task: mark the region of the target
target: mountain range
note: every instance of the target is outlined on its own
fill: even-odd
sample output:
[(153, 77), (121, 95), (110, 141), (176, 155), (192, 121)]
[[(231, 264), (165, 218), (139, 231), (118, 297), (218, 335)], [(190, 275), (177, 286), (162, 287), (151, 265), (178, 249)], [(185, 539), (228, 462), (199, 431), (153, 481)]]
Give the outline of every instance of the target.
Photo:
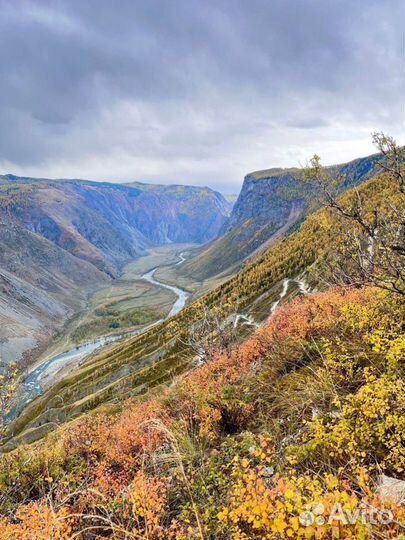
[[(404, 297), (405, 293), (403, 220), (404, 192), (403, 149), (397, 148), (379, 165), (386, 171), (376, 175), (378, 155), (348, 165), (354, 175), (346, 175), (338, 199), (322, 209), (314, 186), (300, 185), (299, 171), (269, 171), (249, 175), (230, 219), (222, 224), (218, 238), (193, 252), (197, 258), (214, 244), (228, 240), (232, 231), (258, 223), (259, 241), (248, 245), (245, 253), (230, 254), (206, 293), (197, 292), (181, 310), (113, 343), (105, 344), (78, 362), (65, 365), (65, 370), (28, 399), (17, 401), (6, 393), (14, 378), (4, 378), (3, 403), (15, 405), (6, 416), (0, 450), (1, 528), (6, 538), (125, 538), (134, 537), (154, 540), (219, 539), (334, 538), (342, 532), (347, 539), (375, 537), (400, 540), (404, 525), (405, 461)], [(194, 248), (178, 244), (162, 247), (134, 262), (156, 286), (175, 290), (163, 278), (183, 283), (188, 257)], [(50, 361), (32, 371), (24, 380), (25, 387), (36, 384)], [(157, 251), (171, 252), (171, 260), (155, 274)], [(70, 257), (96, 269), (93, 263), (52, 244)], [(267, 203), (269, 213), (276, 228), (264, 229)], [(46, 262), (51, 273), (58, 269), (51, 251)], [(276, 199), (273, 207), (269, 201), (259, 206), (268, 191)], [(102, 269), (96, 270), (108, 280), (114, 278)], [(54, 358), (68, 362), (66, 354)], [(250, 239), (235, 235), (238, 242)]]
[(98, 287), (118, 277), (124, 264), (145, 253), (149, 247), (174, 242), (203, 243), (215, 237), (228, 218), (230, 207), (222, 195), (208, 188), (178, 185), (165, 186), (136, 183), (125, 185), (104, 182), (99, 183), (82, 180), (54, 180), (17, 177), (9, 174), (0, 177), (0, 356), (5, 360), (20, 360), (28, 351), (39, 350), (45, 346), (55, 331), (59, 329), (84, 306), (88, 295)]
[[(300, 170), (269, 170), (247, 175), (243, 188), (228, 220), (224, 221), (218, 237), (203, 247), (187, 262), (175, 268), (179, 276), (188, 274), (191, 269), (199, 268), (204, 275), (231, 273), (231, 278), (220, 280), (220, 284), (204, 295), (196, 298), (174, 317), (158, 324), (144, 333), (97, 352), (82, 366), (49, 389), (26, 408), (13, 425), (14, 435), (27, 433), (30, 440), (42, 435), (52, 424), (78, 415), (102, 405), (143, 393), (149, 389), (191, 368), (196, 360), (191, 343), (206, 317), (219, 321), (221, 328), (232, 327), (237, 339), (243, 339), (267, 318), (280, 303), (320, 286), (309, 271), (333, 239), (333, 228), (320, 228), (319, 218), (312, 219), (311, 213), (319, 207), (316, 189), (300, 181)], [(346, 171), (345, 182), (340, 191), (359, 185), (364, 196), (372, 201), (377, 196), (373, 189), (372, 179), (375, 173), (376, 155), (329, 169), (329, 173)], [(207, 258), (207, 254), (222, 246), (223, 261), (213, 273), (213, 258)], [(245, 236), (241, 233), (246, 227), (251, 233)], [(256, 230), (258, 242), (252, 241)], [(231, 237), (236, 239), (233, 245), (229, 243)], [(268, 215), (271, 225), (265, 224)]]
[[(194, 283), (218, 276), (223, 279), (234, 274), (251, 256), (258, 255), (278, 240), (298, 227), (319, 205), (315, 187), (303, 182), (301, 169), (274, 168), (247, 174), (238, 198), (233, 206), (219, 193), (207, 188), (179, 185), (155, 185), (138, 182), (119, 184), (72, 179), (51, 180), (16, 176), (11, 174), (0, 176), (0, 318), (2, 324), (0, 334), (0, 357), (7, 361), (13, 359), (29, 361), (41, 352), (55, 334), (86, 305), (88, 297), (98, 288), (119, 277), (124, 264), (144, 254), (149, 247), (175, 242), (200, 244), (177, 272)], [(343, 176), (341, 191), (360, 184), (372, 176), (380, 156), (376, 154), (327, 168), (329, 174)]]

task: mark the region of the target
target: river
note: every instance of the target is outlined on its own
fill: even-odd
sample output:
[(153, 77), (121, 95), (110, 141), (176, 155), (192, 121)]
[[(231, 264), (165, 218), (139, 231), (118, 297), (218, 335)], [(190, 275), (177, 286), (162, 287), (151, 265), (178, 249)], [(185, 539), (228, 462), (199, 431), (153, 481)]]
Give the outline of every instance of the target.
[[(168, 289), (175, 293), (177, 297), (168, 315), (163, 319), (157, 321), (141, 329), (114, 336), (103, 336), (93, 341), (76, 347), (47, 359), (33, 370), (25, 377), (20, 386), (18, 401), (7, 416), (7, 420), (10, 421), (16, 417), (26, 405), (36, 397), (42, 394), (44, 385), (54, 381), (56, 376), (59, 371), (71, 365), (72, 367), (80, 363), (93, 352), (102, 348), (109, 344), (131, 336), (143, 333), (164, 320), (175, 315), (184, 307), (189, 295), (185, 290), (159, 281), (154, 275), (159, 267), (155, 267), (142, 275), (141, 279), (146, 281), (154, 285)], [(182, 263), (185, 259), (182, 252), (179, 255), (180, 259), (174, 266)]]
[[(158, 286), (163, 287), (174, 292), (178, 296), (172, 307), (169, 313), (166, 318), (173, 316), (179, 312), (184, 306), (186, 302), (188, 297), (188, 293), (182, 289), (161, 282), (154, 278), (154, 274), (159, 269), (157, 267), (142, 275), (142, 279), (150, 283)], [(180, 260), (176, 265), (184, 261)], [(182, 257), (182, 254), (179, 255)]]

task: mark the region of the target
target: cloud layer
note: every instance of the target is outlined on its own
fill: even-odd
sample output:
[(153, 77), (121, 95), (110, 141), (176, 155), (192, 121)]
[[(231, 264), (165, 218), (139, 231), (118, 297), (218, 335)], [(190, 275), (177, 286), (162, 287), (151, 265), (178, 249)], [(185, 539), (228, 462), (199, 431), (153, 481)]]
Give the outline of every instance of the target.
[(0, 0), (0, 172), (42, 176), (75, 177), (121, 181), (137, 180), (204, 184), (235, 192), (245, 173), (259, 168), (298, 165), (316, 151), (330, 164), (372, 152), (369, 132), (382, 129), (401, 138), (405, 118), (403, 104), (405, 89), (402, 27), (405, 16), (403, 0), (168, 0), (125, 0), (37, 1)]

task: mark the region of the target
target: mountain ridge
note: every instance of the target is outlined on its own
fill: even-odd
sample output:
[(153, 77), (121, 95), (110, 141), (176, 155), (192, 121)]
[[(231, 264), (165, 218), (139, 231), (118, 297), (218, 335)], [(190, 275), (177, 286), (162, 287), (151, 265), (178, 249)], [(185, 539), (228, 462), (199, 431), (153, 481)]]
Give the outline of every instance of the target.
[[(300, 228), (292, 234), (278, 239), (276, 243), (252, 260), (231, 278), (188, 305), (174, 317), (155, 326), (142, 334), (95, 353), (80, 367), (29, 404), (13, 424), (14, 440), (8, 444), (13, 445), (23, 440), (34, 440), (50, 429), (53, 423), (78, 416), (87, 411), (110, 406), (127, 398), (144, 394), (151, 388), (167, 382), (173, 377), (191, 369), (195, 363), (192, 341), (194, 332), (198, 335), (199, 324), (204, 326), (204, 317), (213, 318), (222, 328), (231, 327), (235, 338), (242, 339), (268, 318), (279, 304), (321, 286), (311, 269), (336, 240), (336, 235), (340, 226), (336, 220), (335, 228), (326, 210), (321, 210), (307, 218)], [(383, 175), (369, 180), (359, 188), (368, 206), (377, 205), (382, 192), (385, 197), (391, 192)], [(353, 191), (343, 195), (347, 199), (354, 196)]]
[[(320, 206), (317, 200), (316, 188), (302, 181), (302, 170), (297, 168), (272, 168), (246, 174), (238, 199), (233, 207), (230, 217), (221, 229), (217, 238), (196, 251), (195, 255), (182, 267), (182, 272), (197, 279), (206, 279), (230, 269), (235, 271), (247, 257), (271, 240), (272, 236), (285, 229), (292, 230), (310, 214)], [(373, 154), (363, 158), (359, 158), (343, 164), (326, 167), (326, 172), (334, 177), (342, 175), (344, 180), (340, 188), (342, 192), (367, 180), (375, 174), (375, 165), (381, 158), (381, 154)]]
[[(24, 538), (27, 530), (36, 537), (44, 527), (68, 538), (72, 531), (87, 534), (89, 523), (105, 537), (136, 535), (155, 539), (216, 538), (226, 540), (248, 537), (253, 540), (314, 537), (335, 538), (338, 527), (349, 540), (371, 536), (401, 539), (405, 514), (402, 502), (404, 490), (405, 317), (403, 287), (400, 294), (356, 279), (356, 267), (348, 268), (352, 281), (337, 287), (329, 265), (347, 246), (348, 218), (330, 208), (324, 208), (308, 217), (296, 232), (282, 238), (226, 282), (190, 304), (173, 317), (136, 336), (94, 354), (54, 386), (28, 404), (14, 423), (8, 426), (0, 460), (0, 485), (6, 494), (1, 525), (13, 537)], [(348, 209), (361, 200), (363, 214), (372, 216), (376, 207), (387, 220), (398, 204), (403, 208), (404, 195), (388, 172), (343, 195), (337, 203)], [(361, 232), (358, 222), (352, 232)]]

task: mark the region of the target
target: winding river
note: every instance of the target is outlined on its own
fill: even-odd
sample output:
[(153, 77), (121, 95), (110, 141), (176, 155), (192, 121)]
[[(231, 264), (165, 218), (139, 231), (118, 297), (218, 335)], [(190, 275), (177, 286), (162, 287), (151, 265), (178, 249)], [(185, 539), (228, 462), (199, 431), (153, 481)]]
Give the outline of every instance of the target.
[[(55, 379), (55, 375), (61, 370), (71, 365), (72, 367), (83, 362), (84, 359), (93, 352), (112, 343), (133, 335), (138, 335), (145, 332), (154, 326), (178, 313), (184, 306), (188, 298), (189, 294), (183, 289), (163, 283), (153, 276), (159, 267), (155, 267), (142, 275), (141, 279), (156, 286), (162, 287), (172, 291), (177, 297), (169, 313), (166, 317), (155, 322), (141, 329), (114, 336), (103, 336), (91, 342), (76, 347), (47, 359), (28, 374), (22, 382), (18, 400), (16, 404), (7, 416), (9, 421), (15, 418), (27, 404), (35, 398), (43, 393), (44, 386), (50, 383), (50, 381)], [(179, 254), (180, 260), (172, 266), (175, 266), (182, 263), (185, 259), (182, 252)]]
[[(177, 287), (166, 284), (155, 279), (154, 276), (155, 272), (159, 269), (157, 267), (142, 275), (142, 279), (146, 281), (157, 286), (163, 287), (173, 292), (178, 296), (172, 307), (169, 313), (166, 318), (173, 316), (179, 312), (184, 306), (186, 302), (188, 297), (188, 293), (184, 290)], [(182, 262), (184, 259), (175, 264), (177, 265)], [(179, 255), (182, 257), (182, 254)]]

